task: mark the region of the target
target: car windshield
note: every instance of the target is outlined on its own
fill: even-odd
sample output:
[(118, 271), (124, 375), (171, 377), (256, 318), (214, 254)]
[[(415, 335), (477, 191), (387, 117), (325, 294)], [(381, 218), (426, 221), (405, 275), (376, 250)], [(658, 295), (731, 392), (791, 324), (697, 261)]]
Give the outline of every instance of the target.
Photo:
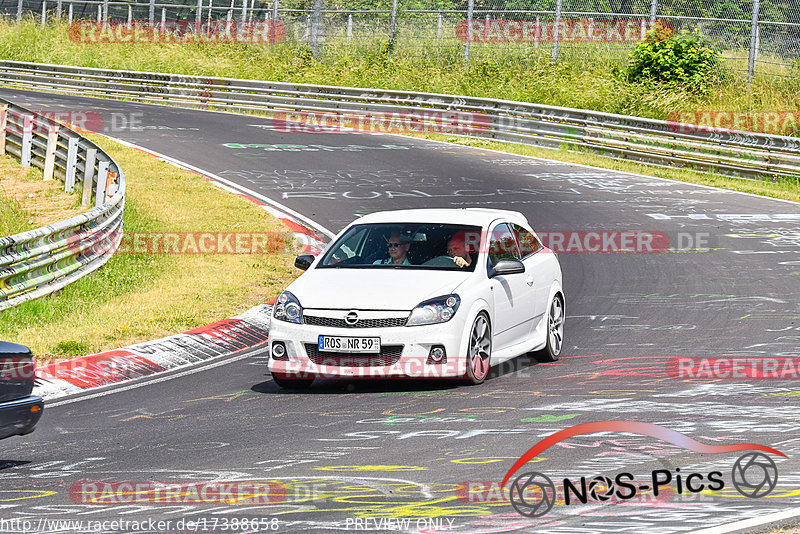
[(327, 249), (318, 268), (347, 268), (456, 270), (466, 272), (474, 272), (481, 243), (482, 229), (477, 226), (442, 224), (412, 223), (406, 224), (397, 223), (393, 224), (362, 224), (353, 226)]

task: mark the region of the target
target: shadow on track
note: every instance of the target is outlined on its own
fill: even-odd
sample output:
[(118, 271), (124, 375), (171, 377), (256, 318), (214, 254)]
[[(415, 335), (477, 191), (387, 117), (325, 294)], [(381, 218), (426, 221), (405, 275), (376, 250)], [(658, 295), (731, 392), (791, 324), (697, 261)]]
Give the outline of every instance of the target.
[[(317, 379), (311, 387), (306, 389), (284, 389), (269, 379), (252, 386), (251, 390), (258, 393), (267, 394), (318, 394), (381, 393), (428, 392), (442, 391), (456, 389), (460, 387), (471, 387), (462, 379), (429, 379), (425, 380), (399, 379)], [(491, 371), (484, 384), (475, 387), (482, 387), (506, 376), (520, 373), (527, 377), (531, 375), (538, 362), (534, 359), (524, 355), (491, 367)]]

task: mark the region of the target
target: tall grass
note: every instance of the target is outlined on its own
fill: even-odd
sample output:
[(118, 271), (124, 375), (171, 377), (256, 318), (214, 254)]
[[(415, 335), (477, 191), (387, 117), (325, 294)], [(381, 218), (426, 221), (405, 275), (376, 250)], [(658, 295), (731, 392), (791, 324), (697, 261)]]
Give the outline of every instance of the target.
[(620, 73), (621, 63), (605, 47), (589, 44), (564, 46), (558, 62), (549, 59), (549, 45), (536, 49), (529, 45), (497, 47), (491, 44), (474, 44), (470, 66), (464, 66), (463, 44), (456, 39), (433, 41), (400, 39), (390, 56), (386, 42), (378, 33), (371, 39), (346, 40), (334, 39), (325, 44), (319, 61), (313, 59), (307, 45), (289, 36), (285, 42), (272, 46), (264, 44), (86, 44), (73, 42), (68, 37), (66, 24), (51, 22), (41, 29), (32, 18), (20, 24), (0, 23), (0, 57), (15, 60), (111, 68), (170, 72), (186, 74), (436, 92), (492, 97), (663, 119), (673, 112), (691, 110), (800, 110), (800, 71), (791, 76), (772, 76), (778, 72), (763, 72), (749, 87), (738, 71), (738, 53), (728, 53), (731, 74), (725, 82), (712, 87), (707, 94), (698, 94), (679, 87), (645, 86), (626, 82)]
[(17, 202), (3, 194), (2, 189), (0, 189), (0, 236), (7, 236), (19, 233), (30, 228), (27, 224), (28, 218), (26, 214), (20, 209)]

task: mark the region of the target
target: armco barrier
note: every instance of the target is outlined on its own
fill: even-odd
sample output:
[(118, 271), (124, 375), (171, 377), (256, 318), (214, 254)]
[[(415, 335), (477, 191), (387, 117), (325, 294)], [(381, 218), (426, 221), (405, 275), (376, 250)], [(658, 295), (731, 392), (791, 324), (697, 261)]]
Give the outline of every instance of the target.
[(95, 207), (85, 213), (61, 222), (7, 237), (0, 237), (0, 311), (53, 292), (90, 273), (106, 263), (118, 246), (122, 231), (124, 206), (125, 182), (124, 174), (116, 162), (98, 146), (69, 128), (33, 112), (0, 98), (0, 154), (10, 154), (26, 166), (33, 166), (43, 169), (45, 181), (56, 177), (63, 181), (66, 192), (81, 191), (83, 205), (88, 207), (93, 200)]
[(686, 131), (667, 121), (495, 99), (389, 90), (310, 85), (238, 79), (103, 69), (6, 61), (0, 61), (0, 84), (13, 88), (42, 90), (183, 106), (272, 113), (290, 111), (329, 113), (377, 113), (422, 114), (434, 112), (467, 112), (486, 120), (467, 135), (553, 148), (565, 146), (578, 148), (616, 159), (630, 160), (663, 167), (690, 167), (696, 170), (757, 179), (800, 176), (800, 138), (745, 132), (728, 132)]

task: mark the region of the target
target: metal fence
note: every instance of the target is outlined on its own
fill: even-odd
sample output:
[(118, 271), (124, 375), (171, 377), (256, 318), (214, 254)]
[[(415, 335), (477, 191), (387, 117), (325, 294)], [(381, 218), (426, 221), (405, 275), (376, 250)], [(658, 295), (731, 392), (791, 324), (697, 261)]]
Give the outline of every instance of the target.
[(101, 267), (116, 250), (121, 238), (124, 206), (125, 180), (123, 172), (114, 160), (96, 145), (73, 130), (42, 115), (0, 99), (0, 154), (8, 154), (20, 161), (23, 166), (33, 166), (42, 169), (45, 180), (60, 179), (66, 192), (80, 192), (82, 204), (88, 208), (93, 202), (95, 206), (85, 213), (60, 222), (8, 237), (0, 237), (0, 311), (56, 291)]
[(800, 139), (760, 133), (713, 131), (672, 122), (504, 100), (390, 90), (308, 85), (224, 78), (195, 77), (183, 75), (0, 61), (0, 85), (24, 89), (33, 89), (144, 102), (168, 103), (180, 106), (253, 112), (272, 115), (274, 129), (285, 132), (302, 131), (312, 123), (324, 131), (330, 125), (362, 125), (396, 123), (410, 131), (444, 131), (441, 121), (461, 120), (465, 128), (450, 129), (446, 132), (553, 148), (581, 149), (612, 158), (636, 161), (663, 167), (686, 167), (698, 170), (755, 179), (800, 178)]
[(800, 73), (800, 0), (690, 0), (436, 0), (174, 0), (0, 0), (0, 12), (13, 21), (30, 15), (44, 23), (47, 19), (115, 21), (145, 20), (157, 23), (164, 21), (277, 21), (286, 28), (283, 45), (307, 45), (319, 59), (358, 47), (365, 50), (414, 54), (431, 58), (446, 54), (464, 55), (465, 59), (509, 57), (570, 57), (586, 60), (604, 58), (625, 62), (633, 46), (657, 20), (676, 30), (698, 31), (720, 50), (731, 69), (753, 76), (756, 72), (768, 75), (791, 76)]

